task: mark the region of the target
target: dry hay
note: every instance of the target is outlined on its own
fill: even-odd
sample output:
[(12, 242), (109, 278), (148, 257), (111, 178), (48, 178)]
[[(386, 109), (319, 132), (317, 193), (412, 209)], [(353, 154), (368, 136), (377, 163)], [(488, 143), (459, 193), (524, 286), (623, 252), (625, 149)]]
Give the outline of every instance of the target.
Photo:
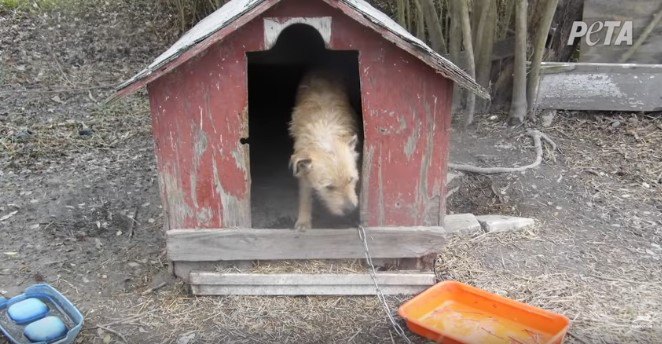
[[(102, 306), (94, 313), (111, 312), (117, 308), (132, 310), (117, 318), (107, 318), (98, 323), (124, 335), (130, 343), (140, 338), (141, 342), (157, 341), (164, 343), (176, 343), (189, 335), (195, 338), (192, 342), (227, 343), (367, 343), (402, 343), (390, 326), (376, 297), (263, 297), (241, 296), (219, 297), (188, 297), (183, 285), (179, 284), (154, 296), (144, 297), (134, 301), (131, 305), (116, 305), (112, 302)], [(89, 329), (82, 334), (83, 341), (105, 336)], [(406, 299), (389, 296), (389, 304), (394, 311)], [(414, 342), (423, 342), (412, 335)]]
[(286, 273), (329, 274), (366, 273), (367, 271), (362, 260), (316, 260), (272, 261), (256, 261), (252, 262), (250, 267), (246, 268), (242, 267), (229, 267), (217, 266), (215, 269), (216, 272), (230, 273), (240, 273), (273, 274)]
[[(290, 297), (230, 296), (199, 297), (190, 295), (187, 285), (179, 281), (174, 285), (159, 289), (152, 293), (136, 293), (117, 296), (94, 311), (95, 315), (105, 314), (89, 321), (100, 326), (86, 328), (82, 335), (83, 341), (98, 341), (107, 336), (119, 339), (124, 335), (129, 343), (137, 341), (146, 342), (178, 343), (192, 337), (191, 343), (226, 343), (405, 343), (393, 329), (378, 298), (374, 296), (312, 296)], [(213, 269), (218, 272), (243, 272), (271, 274), (280, 273), (368, 273), (362, 260), (263, 261), (254, 261), (250, 267), (224, 267), (219, 264)], [(400, 305), (411, 296), (386, 296), (391, 311), (395, 313)], [(424, 343), (423, 339), (407, 332), (412, 343)], [(406, 326), (400, 319), (400, 326)]]
[[(573, 169), (583, 172), (580, 176), (593, 186), (595, 199), (606, 197), (613, 201), (631, 199), (635, 197), (641, 201), (662, 203), (662, 194), (659, 190), (662, 180), (662, 117), (658, 115), (624, 114), (605, 115), (578, 113), (564, 113), (559, 122), (548, 130), (565, 138), (572, 138), (564, 141), (564, 153), (570, 156), (566, 163)], [(611, 183), (615, 180), (621, 183)]]
[[(608, 245), (589, 247), (573, 246), (574, 237), (556, 238), (551, 245), (563, 245), (572, 249), (585, 250), (586, 254), (583, 263), (587, 271), (575, 271), (573, 266), (554, 266), (548, 271), (537, 271), (540, 267), (531, 268), (528, 261), (538, 259), (544, 264), (555, 265), (548, 255), (538, 255), (522, 247), (532, 241), (548, 241), (536, 230), (517, 233), (491, 233), (471, 239), (463, 238), (454, 239), (438, 259), (436, 270), (438, 277), (458, 280), (507, 297), (568, 316), (572, 321), (568, 343), (621, 343), (630, 342), (657, 343), (662, 337), (662, 295), (659, 290), (662, 283), (662, 272), (659, 266), (641, 261), (636, 255), (618, 254), (619, 247)], [(507, 254), (477, 257), (477, 252), (489, 252), (495, 247), (508, 247), (522, 254)]]

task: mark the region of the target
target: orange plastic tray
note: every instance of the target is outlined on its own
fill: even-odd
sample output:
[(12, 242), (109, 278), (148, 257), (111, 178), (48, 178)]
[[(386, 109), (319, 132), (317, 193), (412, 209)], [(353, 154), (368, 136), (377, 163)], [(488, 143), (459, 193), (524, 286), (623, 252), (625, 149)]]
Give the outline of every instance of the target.
[(570, 325), (569, 319), (565, 316), (499, 296), (455, 281), (445, 281), (437, 284), (402, 305), (399, 309), (399, 315), (406, 320), (408, 326), (411, 331), (438, 343), (458, 343), (471, 344), (496, 343), (519, 344), (561, 344)]

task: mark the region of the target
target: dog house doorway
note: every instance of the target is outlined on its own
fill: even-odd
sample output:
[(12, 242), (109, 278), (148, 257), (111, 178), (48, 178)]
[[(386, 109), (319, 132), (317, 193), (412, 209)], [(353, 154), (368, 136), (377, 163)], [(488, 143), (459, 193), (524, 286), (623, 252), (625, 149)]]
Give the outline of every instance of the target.
[[(299, 82), (306, 71), (313, 68), (321, 68), (330, 69), (342, 75), (346, 81), (351, 103), (357, 115), (359, 130), (360, 142), (363, 142), (360, 84), (357, 51), (339, 51), (327, 50), (323, 39), (319, 32), (311, 26), (304, 24), (293, 24), (284, 29), (280, 34), (274, 46), (269, 51), (247, 52), (248, 64), (249, 133), (248, 143), (250, 148), (251, 198), (251, 218), (253, 228), (293, 228), (296, 220), (298, 208), (298, 184), (289, 167), (289, 160), (293, 150), (293, 140), (289, 137), (288, 128)], [(343, 217), (332, 216), (316, 198), (313, 213), (313, 227), (324, 228), (345, 228), (359, 224), (359, 210)], [(356, 148), (362, 153), (362, 145)]]

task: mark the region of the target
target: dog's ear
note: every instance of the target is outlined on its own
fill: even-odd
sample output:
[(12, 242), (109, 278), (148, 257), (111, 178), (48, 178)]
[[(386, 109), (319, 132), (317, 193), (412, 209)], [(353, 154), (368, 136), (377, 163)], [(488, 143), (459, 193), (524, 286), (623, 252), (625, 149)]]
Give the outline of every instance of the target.
[(291, 157), (290, 161), (290, 165), (293, 170), (295, 176), (299, 176), (308, 172), (312, 167), (312, 158), (305, 156), (301, 156), (296, 154)]
[(354, 134), (350, 139), (348, 143), (348, 144), (352, 150), (355, 150), (358, 143), (358, 135), (356, 134)]

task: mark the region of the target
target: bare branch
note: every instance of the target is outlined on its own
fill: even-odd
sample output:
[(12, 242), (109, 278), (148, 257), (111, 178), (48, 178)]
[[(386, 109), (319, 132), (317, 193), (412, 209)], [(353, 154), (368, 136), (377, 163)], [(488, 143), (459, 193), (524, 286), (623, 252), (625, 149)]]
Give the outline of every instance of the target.
[(635, 42), (623, 55), (620, 59), (618, 63), (626, 63), (631, 57), (639, 48), (647, 38), (660, 21), (662, 18), (662, 6), (659, 11), (654, 15), (652, 20), (646, 27)]

